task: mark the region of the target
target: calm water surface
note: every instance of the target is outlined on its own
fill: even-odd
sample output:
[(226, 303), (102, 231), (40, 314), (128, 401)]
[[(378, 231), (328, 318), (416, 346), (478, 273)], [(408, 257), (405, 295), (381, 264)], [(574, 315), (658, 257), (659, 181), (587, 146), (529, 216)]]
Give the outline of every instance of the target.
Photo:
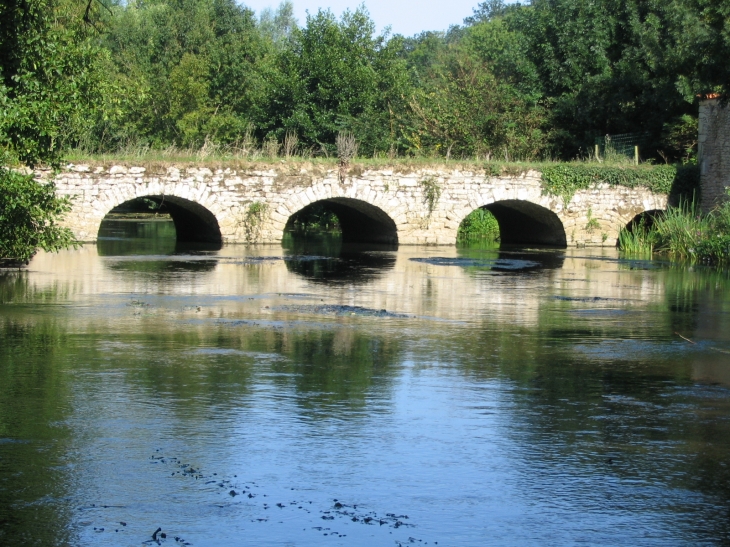
[(726, 274), (677, 268), (656, 261), (624, 260), (613, 250), (522, 251), (468, 250), (445, 247), (353, 248), (334, 242), (262, 247), (226, 246), (218, 251), (178, 246), (169, 223), (112, 224), (100, 244), (34, 258), (26, 272), (0, 272), (0, 545), (194, 545), (318, 546), (650, 545), (730, 545), (730, 283)]

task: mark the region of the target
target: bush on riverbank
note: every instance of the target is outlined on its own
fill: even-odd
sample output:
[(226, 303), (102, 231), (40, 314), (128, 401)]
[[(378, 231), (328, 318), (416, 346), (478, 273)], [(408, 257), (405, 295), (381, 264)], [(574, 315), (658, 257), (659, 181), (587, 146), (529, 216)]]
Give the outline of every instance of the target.
[(630, 229), (623, 229), (619, 236), (619, 249), (632, 254), (643, 254), (662, 253), (676, 259), (721, 264), (730, 264), (730, 200), (726, 202), (707, 214), (699, 213), (694, 202), (682, 202), (678, 207), (671, 207), (664, 213), (655, 217), (651, 222), (641, 221)]
[(57, 222), (71, 208), (70, 201), (66, 198), (60, 198), (55, 195), (55, 187), (52, 183), (44, 184), (34, 180), (33, 176), (20, 174), (4, 168), (0, 168), (0, 266), (25, 264), (40, 249), (53, 252), (76, 245), (73, 233), (67, 228), (59, 226)]

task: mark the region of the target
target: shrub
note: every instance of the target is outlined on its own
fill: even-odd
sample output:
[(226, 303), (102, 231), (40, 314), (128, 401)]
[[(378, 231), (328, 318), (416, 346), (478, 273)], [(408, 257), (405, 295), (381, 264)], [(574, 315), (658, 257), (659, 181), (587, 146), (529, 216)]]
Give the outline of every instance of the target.
[(464, 219), (459, 227), (457, 238), (460, 242), (478, 239), (483, 239), (493, 241), (498, 241), (500, 233), (498, 222), (492, 213), (485, 209), (480, 208), (473, 211)]
[(37, 181), (31, 176), (17, 173), (5, 168), (0, 168), (0, 262), (5, 264), (12, 263), (27, 263), (39, 249), (52, 252), (77, 245), (72, 232), (67, 228), (59, 226), (56, 222), (70, 210), (70, 199), (56, 197), (54, 183), (43, 184)]

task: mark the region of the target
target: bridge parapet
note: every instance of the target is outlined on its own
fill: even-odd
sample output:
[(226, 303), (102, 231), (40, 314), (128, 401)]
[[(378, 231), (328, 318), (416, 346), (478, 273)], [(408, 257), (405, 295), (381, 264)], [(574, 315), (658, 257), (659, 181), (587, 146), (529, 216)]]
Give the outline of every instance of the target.
[(207, 229), (216, 223), (222, 241), (238, 243), (271, 243), (280, 241), (289, 217), (315, 202), (326, 201), (344, 215), (352, 211), (352, 228), (371, 221), (393, 227), (394, 238), (401, 244), (454, 244), (460, 222), (475, 209), (486, 206), (499, 219), (504, 239), (508, 226), (514, 242), (565, 245), (615, 245), (619, 230), (641, 212), (666, 208), (667, 196), (642, 188), (613, 187), (602, 184), (577, 192), (566, 205), (561, 197), (545, 194), (537, 170), (513, 176), (493, 176), (483, 171), (470, 171), (442, 168), (425, 168), (403, 173), (395, 169), (361, 170), (357, 167), (342, 179), (339, 170), (292, 163), (253, 169), (215, 169), (177, 166), (143, 167), (113, 166), (109, 167), (69, 166), (55, 178), (59, 195), (73, 196), (73, 209), (64, 221), (81, 241), (95, 241), (102, 220), (115, 207), (139, 197), (152, 197), (169, 200), (186, 211), (186, 220), (199, 213), (202, 208), (211, 214), (202, 226)]

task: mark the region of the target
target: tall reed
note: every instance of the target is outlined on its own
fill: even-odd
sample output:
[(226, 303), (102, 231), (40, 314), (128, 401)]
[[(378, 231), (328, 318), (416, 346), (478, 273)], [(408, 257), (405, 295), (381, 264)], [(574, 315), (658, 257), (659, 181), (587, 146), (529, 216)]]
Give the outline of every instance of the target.
[(675, 259), (722, 264), (730, 262), (730, 199), (708, 213), (702, 213), (694, 202), (680, 202), (679, 206), (668, 208), (666, 212), (655, 217), (651, 225), (647, 225), (643, 220), (628, 229), (620, 231), (618, 245), (620, 250), (630, 254), (663, 253)]

